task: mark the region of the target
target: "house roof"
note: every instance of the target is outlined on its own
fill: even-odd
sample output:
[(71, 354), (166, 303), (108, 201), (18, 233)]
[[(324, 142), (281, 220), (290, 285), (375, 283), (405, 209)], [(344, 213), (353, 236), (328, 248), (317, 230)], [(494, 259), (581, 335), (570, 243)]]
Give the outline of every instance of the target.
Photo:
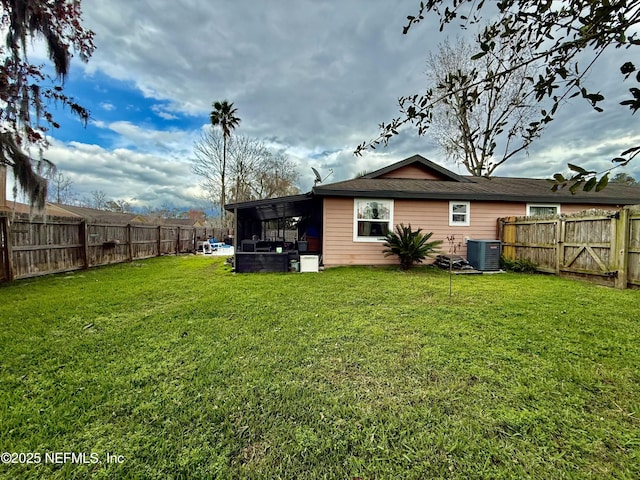
[(67, 216), (78, 216), (92, 222), (115, 224), (130, 223), (147, 223), (145, 218), (139, 214), (114, 212), (107, 211), (85, 207), (73, 206), (63, 204), (51, 203), (47, 203), (47, 209), (49, 205), (63, 211), (65, 211)]
[(201, 219), (181, 218), (165, 218), (159, 220), (165, 225), (178, 226), (195, 227), (202, 227), (206, 225), (206, 222)]
[(410, 166), (416, 166), (422, 169), (436, 174), (437, 176), (446, 180), (461, 182), (471, 182), (468, 178), (458, 175), (443, 167), (417, 154), (406, 159), (388, 166), (362, 176), (361, 178), (370, 179), (380, 178), (384, 176), (391, 176), (395, 171), (399, 171), (405, 167)]
[[(633, 186), (611, 183), (600, 192), (585, 192), (580, 190), (573, 194), (566, 188), (553, 192), (551, 183), (544, 179), (505, 177), (482, 177), (458, 175), (418, 155), (414, 156), (354, 179), (323, 185), (315, 185), (310, 193), (270, 199), (236, 203), (224, 205), (226, 210), (232, 212), (236, 210), (246, 218), (266, 220), (288, 217), (301, 216), (309, 212), (314, 197), (348, 197), (441, 200), (517, 202), (522, 203), (551, 203), (609, 205), (619, 206), (640, 204), (640, 186)], [(408, 178), (404, 175), (393, 175), (397, 171), (407, 171), (406, 167), (415, 167), (431, 173), (431, 178)]]
[[(34, 211), (29, 205), (22, 203), (12, 201), (8, 201), (4, 206), (0, 204), (0, 212), (16, 213), (23, 214), (42, 214), (42, 212)], [(49, 216), (60, 217), (78, 217), (78, 216), (53, 204), (47, 203), (45, 205), (44, 214)]]
[[(633, 186), (611, 183), (600, 192), (585, 192), (581, 190), (572, 195), (568, 188), (552, 192), (550, 182), (544, 179), (501, 177), (491, 177), (459, 176), (417, 155), (359, 178), (328, 184), (315, 186), (312, 191), (315, 195), (322, 196), (396, 198), (412, 199), (475, 200), (512, 202), (573, 203), (620, 205), (640, 204), (640, 186)], [(390, 178), (390, 173), (409, 164), (418, 164), (423, 168), (432, 168), (442, 180), (436, 179)]]
[(232, 212), (237, 210), (241, 212), (245, 218), (254, 218), (257, 220), (273, 220), (281, 218), (304, 216), (309, 213), (313, 201), (313, 197), (310, 193), (268, 199), (251, 201), (225, 205), (226, 210)]

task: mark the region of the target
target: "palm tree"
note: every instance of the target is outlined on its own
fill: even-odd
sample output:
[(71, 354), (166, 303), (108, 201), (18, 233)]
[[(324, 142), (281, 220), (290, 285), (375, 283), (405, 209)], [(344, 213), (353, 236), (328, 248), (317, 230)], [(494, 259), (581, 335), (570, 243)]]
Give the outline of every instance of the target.
[(438, 251), (438, 247), (443, 243), (441, 240), (433, 241), (429, 241), (434, 232), (423, 234), (421, 227), (413, 232), (411, 225), (406, 226), (401, 223), (395, 227), (397, 231), (388, 233), (385, 237), (384, 250), (383, 249), (384, 256), (396, 255), (399, 257), (402, 270), (407, 270), (411, 268), (414, 263), (419, 263), (427, 257), (431, 256)]
[(224, 206), (226, 202), (225, 186), (226, 164), (226, 152), (227, 140), (231, 135), (231, 131), (235, 129), (240, 122), (240, 118), (235, 116), (237, 109), (230, 103), (226, 100), (221, 102), (217, 101), (213, 103), (214, 110), (210, 114), (210, 120), (212, 125), (221, 127), (223, 134), (223, 162), (221, 172), (221, 211), (220, 218), (223, 219), (224, 215)]

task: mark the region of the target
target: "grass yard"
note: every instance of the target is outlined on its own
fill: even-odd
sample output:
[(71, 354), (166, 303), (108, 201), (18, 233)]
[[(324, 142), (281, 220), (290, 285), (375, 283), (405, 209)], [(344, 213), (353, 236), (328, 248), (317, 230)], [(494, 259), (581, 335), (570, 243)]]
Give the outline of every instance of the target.
[(510, 274), (454, 277), (454, 296), (449, 298), (449, 274), (425, 267), (406, 273), (390, 268), (339, 268), (316, 274), (232, 274), (218, 257), (168, 257), (0, 285), (0, 451), (17, 453), (0, 464), (0, 478), (260, 479), (599, 478), (640, 478), (640, 291), (620, 291), (551, 276)]

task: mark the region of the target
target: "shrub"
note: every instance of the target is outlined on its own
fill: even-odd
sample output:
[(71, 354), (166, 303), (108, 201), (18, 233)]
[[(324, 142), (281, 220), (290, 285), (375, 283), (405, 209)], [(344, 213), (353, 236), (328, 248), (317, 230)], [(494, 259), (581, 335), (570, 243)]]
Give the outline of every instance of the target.
[(537, 273), (537, 267), (535, 263), (528, 259), (522, 259), (510, 260), (501, 255), (500, 260), (501, 268), (505, 270), (514, 272), (523, 273)]
[(390, 232), (386, 235), (383, 252), (385, 256), (396, 255), (399, 257), (402, 270), (407, 270), (413, 266), (413, 264), (422, 262), (427, 257), (432, 256), (437, 250), (442, 241), (429, 241), (434, 232), (423, 234), (420, 227), (416, 231), (412, 231), (411, 225), (406, 226), (401, 223), (395, 227), (395, 232)]

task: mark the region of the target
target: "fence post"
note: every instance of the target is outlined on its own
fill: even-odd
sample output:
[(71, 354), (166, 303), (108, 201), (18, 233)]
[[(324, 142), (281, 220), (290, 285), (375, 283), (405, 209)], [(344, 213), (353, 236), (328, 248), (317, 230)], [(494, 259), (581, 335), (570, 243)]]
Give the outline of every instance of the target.
[(88, 232), (87, 223), (86, 219), (82, 219), (79, 225), (80, 231), (79, 229), (79, 234), (80, 240), (82, 244), (82, 251), (81, 256), (82, 254), (83, 269), (89, 269), (88, 244)]
[(180, 245), (181, 235), (180, 228), (178, 225), (177, 229), (177, 233), (176, 248), (176, 255), (179, 255), (180, 251)]
[(5, 268), (5, 273), (7, 281), (10, 282), (14, 279), (13, 259), (11, 238), (10, 223), (8, 217), (0, 217), (0, 225), (5, 240), (4, 253), (6, 261)]
[(620, 210), (618, 219), (616, 221), (616, 229), (615, 250), (617, 257), (617, 275), (615, 281), (615, 288), (622, 289), (627, 288), (628, 278), (628, 247), (630, 222), (629, 215), (629, 208), (627, 207)]
[(160, 225), (158, 225), (157, 230), (158, 239), (157, 240), (157, 256), (161, 256), (162, 252), (162, 234), (161, 236), (162, 230), (162, 226)]
[(127, 224), (127, 232), (128, 254), (128, 258), (130, 262), (133, 261), (133, 243), (132, 226), (129, 222), (129, 224)]
[(562, 264), (564, 247), (565, 227), (565, 222), (559, 216), (555, 224), (555, 236), (554, 240), (556, 244), (555, 261), (555, 274), (559, 275)]
[(516, 249), (515, 245), (516, 237), (516, 228), (513, 224), (517, 217), (505, 217), (498, 220), (499, 238), (502, 243), (502, 255), (505, 259), (513, 261), (516, 260)]

